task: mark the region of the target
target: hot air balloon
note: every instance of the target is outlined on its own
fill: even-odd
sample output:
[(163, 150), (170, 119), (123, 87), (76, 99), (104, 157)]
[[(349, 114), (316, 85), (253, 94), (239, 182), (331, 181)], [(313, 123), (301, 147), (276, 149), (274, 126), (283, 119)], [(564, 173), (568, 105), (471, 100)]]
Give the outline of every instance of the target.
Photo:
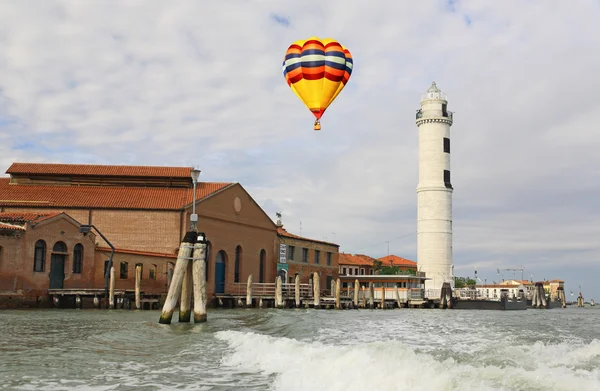
[(304, 103), (315, 116), (314, 130), (321, 130), (320, 120), (325, 111), (342, 90), (348, 81), (352, 72), (353, 64), (352, 56), (348, 50), (335, 40), (330, 38), (322, 39), (314, 36), (306, 40), (300, 40), (293, 43), (288, 48), (282, 65), (284, 77), (292, 90)]

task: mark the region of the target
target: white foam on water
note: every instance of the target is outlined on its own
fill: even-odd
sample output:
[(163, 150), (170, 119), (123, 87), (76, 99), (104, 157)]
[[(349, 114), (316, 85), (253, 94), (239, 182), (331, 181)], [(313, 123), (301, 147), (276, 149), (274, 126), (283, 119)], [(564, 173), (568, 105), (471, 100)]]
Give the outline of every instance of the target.
[(439, 359), (429, 352), (418, 352), (413, 348), (397, 340), (392, 340), (344, 345), (335, 345), (317, 341), (305, 342), (289, 338), (275, 337), (248, 332), (230, 331), (222, 331), (215, 333), (217, 338), (228, 343), (229, 351), (221, 361), (223, 366), (275, 377), (272, 390), (325, 390), (329, 391), (376, 390), (380, 391), (395, 390), (429, 391), (433, 390), (490, 391), (527, 390), (600, 391), (600, 373), (598, 367), (600, 360), (600, 342), (596, 340), (587, 345), (566, 343), (554, 344), (534, 343), (530, 345), (512, 346), (499, 346), (496, 354), (486, 346), (485, 353), (473, 355), (470, 359), (458, 361), (453, 358)]

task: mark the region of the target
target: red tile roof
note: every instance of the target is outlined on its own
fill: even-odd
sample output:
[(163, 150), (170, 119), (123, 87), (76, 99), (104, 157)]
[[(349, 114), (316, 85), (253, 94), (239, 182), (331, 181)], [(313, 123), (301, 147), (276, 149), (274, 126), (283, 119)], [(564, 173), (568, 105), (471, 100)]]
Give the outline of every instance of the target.
[(318, 240), (308, 238), (289, 233), (283, 228), (278, 226), (277, 231), (278, 235), (290, 238), (295, 239), (325, 244), (333, 246), (339, 247), (339, 245), (331, 242), (329, 242)]
[(347, 265), (368, 266), (372, 266), (375, 259), (366, 255), (358, 254), (354, 255), (345, 253), (339, 253), (338, 264), (341, 265)]
[(190, 178), (190, 172), (193, 167), (173, 167), (151, 166), (100, 165), (60, 164), (37, 163), (13, 163), (6, 172), (8, 174), (50, 175), (58, 174), (65, 175), (98, 176), (120, 176), (149, 177)]
[(22, 226), (20, 226), (7, 224), (0, 222), (0, 230), (8, 230), (19, 231), (23, 231), (26, 229)]
[(378, 258), (385, 266), (391, 265), (392, 266), (397, 266), (401, 267), (404, 266), (413, 267), (417, 268), (417, 262), (412, 261), (392, 254), (384, 257)]
[[(24, 185), (9, 184), (9, 178), (0, 178), (0, 206), (25, 206), (38, 207), (43, 206), (57, 208), (94, 208), (178, 210), (190, 203), (192, 190), (184, 188), (158, 188), (124, 187), (78, 186)], [(200, 200), (219, 191), (232, 184), (231, 183), (199, 182), (197, 188), (196, 200)]]
[(37, 223), (60, 214), (60, 212), (47, 213), (23, 212), (0, 212), (0, 222), (11, 223)]

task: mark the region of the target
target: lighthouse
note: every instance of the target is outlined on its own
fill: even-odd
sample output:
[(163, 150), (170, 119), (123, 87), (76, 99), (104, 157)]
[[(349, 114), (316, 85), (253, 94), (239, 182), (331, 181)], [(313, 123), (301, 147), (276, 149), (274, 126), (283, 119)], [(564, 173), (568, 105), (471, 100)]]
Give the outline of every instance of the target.
[[(418, 210), (417, 233), (417, 258), (418, 270), (425, 273), (426, 280), (425, 285), (426, 290), (436, 290), (441, 289), (443, 282), (449, 282), (454, 289), (452, 250), (452, 198), (453, 188), (451, 183), (450, 158), (450, 127), (453, 122), (453, 113), (447, 110), (447, 98), (433, 81), (431, 86), (421, 98), (421, 107), (416, 114), (416, 124), (418, 128), (418, 156), (419, 154), (417, 196)], [(430, 292), (439, 297), (439, 292)]]

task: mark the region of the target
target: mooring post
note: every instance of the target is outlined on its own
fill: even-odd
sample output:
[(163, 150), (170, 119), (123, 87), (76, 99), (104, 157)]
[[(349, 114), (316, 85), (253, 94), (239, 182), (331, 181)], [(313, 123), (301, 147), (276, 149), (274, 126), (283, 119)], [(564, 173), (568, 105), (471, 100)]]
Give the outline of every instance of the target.
[(179, 322), (188, 323), (190, 322), (191, 314), (191, 303), (193, 287), (192, 262), (188, 262), (182, 283), (182, 288), (181, 293), (179, 313)]
[(135, 308), (140, 310), (141, 306), (140, 290), (141, 278), (141, 274), (142, 270), (140, 265), (137, 265), (135, 271)]
[(453, 294), (451, 285), (448, 282), (448, 286), (446, 292), (447, 309), (452, 309), (453, 307), (452, 296)]
[(197, 233), (192, 231), (187, 232), (180, 246), (178, 256), (166, 300), (165, 301), (159, 321), (160, 324), (170, 324), (171, 322), (173, 313), (182, 290), (182, 284), (192, 251), (192, 249), (197, 239)]
[(282, 308), (283, 306), (282, 291), (282, 280), (281, 276), (278, 276), (276, 282), (275, 300), (275, 304), (277, 308)]
[(295, 304), (296, 308), (299, 308), (301, 304), (300, 297), (300, 281), (299, 276), (300, 275), (296, 274), (295, 279)]
[(110, 310), (115, 308), (114, 301), (114, 297), (115, 277), (115, 269), (113, 265), (110, 270), (109, 292), (109, 306)]
[(369, 295), (370, 293), (369, 302), (369, 308), (372, 309), (374, 308), (374, 286), (373, 282), (370, 282), (369, 285)]
[(330, 284), (331, 297), (335, 297), (336, 295), (336, 281), (332, 280), (331, 279)]
[(251, 308), (252, 306), (252, 275), (251, 273), (248, 277), (247, 283), (246, 302), (246, 306), (247, 308)]
[(95, 295), (93, 300), (93, 304), (94, 308), (100, 308), (100, 302), (99, 298)]
[(362, 308), (366, 308), (367, 304), (366, 303), (366, 291), (364, 286), (362, 286), (361, 289), (362, 294), (361, 299), (360, 305)]
[(398, 286), (396, 284), (395, 286), (395, 295), (397, 303), (399, 309), (402, 308), (399, 292)]
[(201, 323), (207, 321), (207, 304), (206, 281), (206, 241), (204, 233), (200, 233), (197, 237), (193, 250), (192, 272), (193, 280), (193, 287), (194, 305), (193, 310), (194, 323)]
[(353, 303), (355, 308), (358, 308), (359, 304), (359, 298), (360, 284), (358, 280), (359, 279), (355, 279), (354, 288), (354, 292)]
[(337, 278), (336, 282), (335, 297), (335, 308), (337, 309), (341, 309), (341, 283), (340, 278)]
[(317, 308), (316, 309), (320, 308), (320, 278), (318, 272), (314, 272), (313, 277), (313, 286), (314, 304), (314, 308)]
[(540, 293), (541, 303), (543, 307), (547, 308), (547, 306), (546, 295), (543, 287), (543, 283), (540, 282), (539, 284), (539, 288), (538, 288)]

